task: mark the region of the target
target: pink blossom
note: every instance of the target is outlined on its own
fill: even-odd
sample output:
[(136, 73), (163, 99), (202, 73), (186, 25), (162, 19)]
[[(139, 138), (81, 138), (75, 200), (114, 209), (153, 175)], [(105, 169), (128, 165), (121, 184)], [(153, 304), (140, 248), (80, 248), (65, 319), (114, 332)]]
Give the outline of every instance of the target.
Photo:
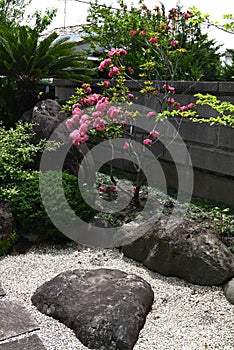
[(75, 114), (81, 115), (83, 112), (79, 107), (75, 107), (75, 109), (73, 104), (73, 108), (72, 112), (73, 116)]
[(157, 43), (158, 42), (158, 38), (154, 37), (151, 37), (149, 41), (151, 42), (149, 43)]
[(132, 35), (137, 35), (137, 30), (130, 30), (129, 34), (130, 33)]
[(128, 67), (129, 72), (132, 74), (134, 74), (135, 71), (134, 70), (132, 67)]
[(111, 85), (110, 81), (104, 81), (103, 84), (104, 85), (108, 87)]
[(147, 31), (145, 30), (143, 30), (139, 33), (144, 36), (145, 35), (147, 35)]
[(172, 40), (171, 42), (171, 46), (175, 47), (176, 46), (177, 46), (179, 42), (176, 40)]
[(99, 189), (100, 192), (106, 192), (107, 190), (105, 186), (100, 186)]
[(155, 89), (153, 92), (153, 94), (157, 95), (159, 92), (159, 90)]
[(127, 55), (127, 51), (126, 50), (122, 48), (118, 49), (112, 48), (108, 53), (109, 56), (112, 57), (122, 55), (120, 54)]
[(119, 68), (115, 66), (112, 68), (111, 68), (110, 72), (108, 74), (109, 77), (112, 78), (112, 76), (118, 74), (120, 72), (120, 68)]
[(169, 97), (167, 100), (168, 103), (175, 103), (175, 102), (174, 98)]
[(95, 106), (96, 111), (104, 112), (104, 111), (107, 107), (107, 106), (109, 103), (109, 98), (105, 97), (102, 97), (97, 103), (96, 108)]
[(194, 103), (190, 103), (189, 105), (188, 103), (188, 108), (191, 109), (196, 105)]
[(154, 130), (153, 129), (150, 133), (150, 136), (155, 139), (159, 137), (160, 135), (160, 133), (158, 131)]
[(129, 93), (128, 96), (130, 99), (134, 99), (135, 96), (133, 94)]
[(115, 192), (116, 192), (116, 186), (114, 185), (112, 185), (109, 187), (110, 191)]
[(150, 118), (156, 116), (156, 112), (155, 112), (151, 111), (153, 112), (148, 112), (146, 116), (148, 118)]
[(151, 146), (152, 144), (152, 140), (148, 139), (145, 139), (143, 142), (144, 145)]
[(187, 13), (183, 13), (182, 17), (186, 19), (190, 18), (190, 15)]
[(131, 145), (127, 142), (125, 142), (123, 148), (124, 150), (128, 150), (130, 146)]
[(82, 83), (82, 88), (85, 89), (86, 92), (90, 93), (92, 90), (90, 86), (89, 85), (89, 84), (84, 83), (83, 85)]
[(147, 6), (146, 5), (142, 5), (140, 8), (144, 10), (148, 9), (147, 8)]
[(108, 117), (112, 119), (116, 118), (120, 113), (121, 112), (119, 108), (118, 110), (118, 108), (114, 106), (110, 106), (107, 112)]
[(93, 105), (99, 100), (101, 96), (100, 95), (95, 93), (95, 94), (90, 95), (90, 97), (88, 98), (84, 98), (85, 102), (91, 105)]
[(69, 128), (69, 130), (73, 129), (74, 125), (74, 120), (73, 122), (72, 118), (71, 118), (67, 120), (65, 124), (68, 130)]
[(167, 25), (166, 24), (166, 29), (170, 30), (171, 28), (171, 26)]
[(94, 122), (93, 125), (93, 127), (97, 130), (101, 131), (105, 130), (105, 127), (107, 123), (105, 120), (99, 117), (97, 117)]
[(89, 120), (89, 116), (86, 114), (85, 114), (81, 117), (80, 122), (80, 124), (87, 123)]
[(102, 112), (101, 111), (97, 111), (95, 112), (94, 113), (93, 111), (92, 116), (94, 119), (101, 116), (102, 114)]
[(107, 69), (110, 65), (112, 61), (111, 59), (106, 59), (100, 63), (99, 68), (98, 66), (99, 71), (103, 72), (106, 67)]
[(78, 129), (81, 135), (83, 134), (83, 135), (87, 133), (88, 131), (88, 125), (90, 124), (86, 123), (82, 123), (84, 124), (80, 125), (79, 129)]

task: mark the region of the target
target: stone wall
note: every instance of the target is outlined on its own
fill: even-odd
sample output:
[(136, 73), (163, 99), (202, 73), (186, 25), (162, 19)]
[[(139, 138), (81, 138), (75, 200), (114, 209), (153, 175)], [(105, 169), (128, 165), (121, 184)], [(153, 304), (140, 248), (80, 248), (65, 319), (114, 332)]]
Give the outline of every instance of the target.
[[(234, 205), (234, 129), (229, 127), (217, 126), (211, 126), (204, 124), (198, 124), (184, 119), (180, 126), (179, 132), (186, 144), (191, 158), (194, 170), (194, 195)], [(207, 93), (215, 95), (220, 99), (234, 103), (234, 83), (230, 82), (177, 82), (172, 85), (177, 89), (174, 98), (182, 104), (187, 104), (195, 101), (194, 93)], [(168, 151), (160, 148), (158, 144), (154, 149), (155, 154), (160, 153), (160, 161), (164, 171), (168, 184), (173, 187), (177, 188), (177, 182), (176, 169)], [(69, 81), (55, 80), (55, 95), (61, 100), (66, 100), (73, 94), (75, 85)], [(129, 82), (129, 86), (131, 90), (138, 98), (137, 103), (148, 107), (157, 110), (157, 103), (155, 99), (143, 96), (139, 93), (140, 85), (138, 82)], [(180, 161), (178, 166), (186, 168), (188, 161), (187, 157), (183, 156), (181, 143), (175, 141), (173, 145), (174, 149), (181, 153)], [(208, 107), (199, 105), (198, 110), (199, 115), (203, 117), (210, 117), (215, 112)], [(123, 162), (118, 161), (118, 166), (131, 169), (124, 160)], [(94, 88), (98, 92), (98, 87), (94, 81)]]

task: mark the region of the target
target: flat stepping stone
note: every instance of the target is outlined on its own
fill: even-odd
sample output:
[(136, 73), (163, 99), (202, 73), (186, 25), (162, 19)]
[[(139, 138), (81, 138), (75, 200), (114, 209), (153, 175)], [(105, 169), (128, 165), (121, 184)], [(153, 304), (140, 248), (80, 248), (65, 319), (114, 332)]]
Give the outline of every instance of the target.
[(2, 297), (6, 295), (5, 291), (4, 290), (1, 285), (1, 282), (0, 284), (0, 297)]
[(39, 328), (35, 321), (31, 318), (29, 314), (21, 305), (8, 301), (0, 301), (0, 341), (2, 341), (34, 330), (38, 330)]
[(42, 342), (37, 335), (31, 335), (33, 336), (26, 337), (22, 339), (18, 340), (11, 341), (4, 343), (0, 344), (0, 350), (44, 350), (46, 349), (43, 344)]
[(58, 320), (73, 329), (78, 339), (87, 347), (91, 349), (114, 350), (119, 349), (132, 350), (138, 338), (140, 331), (144, 325), (146, 317), (152, 306), (154, 295), (150, 286), (145, 280), (138, 276), (133, 274), (128, 274), (118, 270), (103, 269), (91, 270), (77, 270), (71, 271), (67, 271), (60, 274), (37, 289), (32, 298), (32, 302), (41, 312)]

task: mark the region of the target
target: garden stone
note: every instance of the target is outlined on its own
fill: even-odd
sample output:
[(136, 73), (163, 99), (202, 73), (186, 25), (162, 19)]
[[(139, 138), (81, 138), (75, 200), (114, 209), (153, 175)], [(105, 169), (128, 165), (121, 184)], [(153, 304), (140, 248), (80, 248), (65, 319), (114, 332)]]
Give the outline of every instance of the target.
[(1, 317), (0, 328), (0, 341), (1, 341), (35, 330), (39, 329), (39, 328), (35, 321), (31, 319), (29, 313), (22, 306), (12, 302), (4, 300), (5, 301), (0, 301), (0, 313)]
[[(167, 276), (173, 276), (181, 278), (195, 284), (202, 285), (221, 285), (234, 276), (234, 256), (222, 242), (212, 233), (191, 219), (184, 218), (182, 221), (174, 217), (171, 225), (170, 223), (170, 228), (166, 229), (168, 222), (168, 217), (163, 214), (160, 218), (156, 218), (150, 229), (148, 228), (147, 223), (141, 225), (135, 230), (145, 230), (145, 234), (140, 238), (131, 243), (122, 247), (123, 253), (128, 257), (141, 262), (148, 268), (161, 274)], [(132, 234), (134, 237), (134, 229)]]
[(224, 289), (224, 294), (228, 301), (232, 304), (234, 304), (234, 278), (233, 278), (225, 284)]
[(63, 272), (41, 286), (36, 291), (32, 298), (32, 302), (41, 312), (58, 320), (73, 329), (78, 339), (87, 347), (91, 349), (114, 350), (120, 349), (127, 350), (132, 349), (138, 338), (139, 333), (144, 325), (146, 316), (150, 310), (153, 300), (153, 292), (149, 284), (140, 277), (117, 270), (104, 269), (90, 270), (77, 270)]
[(5, 238), (11, 235), (13, 232), (15, 228), (15, 225), (13, 215), (11, 211), (10, 206), (7, 202), (1, 201), (0, 202), (0, 241)]
[[(82, 148), (76, 147), (72, 145), (71, 140), (69, 136), (69, 132), (65, 125), (65, 121), (69, 116), (65, 113), (61, 112), (61, 107), (59, 103), (55, 100), (50, 99), (46, 99), (37, 103), (34, 108), (29, 111), (25, 112), (21, 118), (22, 121), (25, 122), (35, 123), (34, 130), (35, 134), (32, 138), (31, 142), (35, 144), (39, 143), (43, 139), (48, 140), (53, 133), (53, 140), (60, 142), (65, 145), (71, 142), (71, 146), (67, 154), (64, 164), (64, 169), (69, 170), (72, 174), (77, 175), (78, 170), (81, 162), (83, 158), (84, 146)], [(60, 148), (55, 151), (51, 152), (51, 163), (55, 162), (56, 159), (60, 159), (63, 152), (63, 144)], [(40, 166), (40, 157), (36, 157), (33, 166), (31, 163), (30, 167), (38, 170)], [(53, 164), (53, 170), (56, 170), (56, 168)]]
[(0, 350), (44, 350), (46, 349), (43, 344), (42, 342), (37, 335), (33, 335), (31, 336), (16, 340), (3, 343), (1, 344), (0, 342)]
[(0, 297), (2, 297), (6, 295), (6, 294), (3, 288), (2, 289), (1, 281), (0, 283)]

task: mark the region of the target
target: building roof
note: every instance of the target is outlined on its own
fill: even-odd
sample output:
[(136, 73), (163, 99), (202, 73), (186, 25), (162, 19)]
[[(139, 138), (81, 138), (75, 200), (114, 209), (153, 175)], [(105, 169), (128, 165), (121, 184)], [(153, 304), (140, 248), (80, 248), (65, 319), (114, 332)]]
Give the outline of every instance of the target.
[(75, 26), (71, 26), (55, 28), (49, 31), (43, 33), (43, 37), (47, 36), (55, 32), (56, 33), (61, 37), (65, 36), (69, 36), (71, 41), (79, 43), (79, 42), (83, 42), (82, 34), (84, 34), (84, 30), (82, 26), (83, 25), (77, 25)]

